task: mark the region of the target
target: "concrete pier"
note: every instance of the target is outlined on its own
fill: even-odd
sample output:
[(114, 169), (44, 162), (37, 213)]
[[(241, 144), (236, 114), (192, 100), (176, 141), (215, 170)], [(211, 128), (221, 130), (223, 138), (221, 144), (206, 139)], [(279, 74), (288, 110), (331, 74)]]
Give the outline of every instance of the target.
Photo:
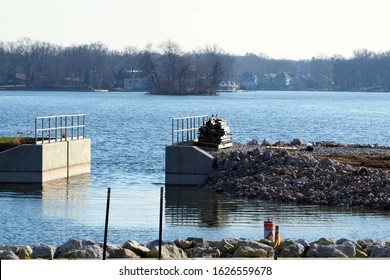
[(166, 146), (165, 167), (165, 185), (190, 186), (195, 186), (203, 184), (207, 179), (210, 172), (214, 166), (214, 157), (209, 154), (200, 148), (195, 146), (178, 145)]
[(86, 174), (90, 173), (91, 144), (90, 139), (79, 139), (75, 140), (49, 143), (42, 145), (22, 145), (5, 151), (0, 153), (0, 183), (42, 183), (54, 180), (67, 178), (78, 175)]

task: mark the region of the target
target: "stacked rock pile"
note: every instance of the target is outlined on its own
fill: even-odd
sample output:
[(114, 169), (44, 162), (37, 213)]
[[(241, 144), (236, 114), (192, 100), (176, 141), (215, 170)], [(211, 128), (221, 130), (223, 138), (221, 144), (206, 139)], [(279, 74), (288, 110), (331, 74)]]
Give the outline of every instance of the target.
[(230, 129), (225, 121), (213, 115), (203, 126), (199, 128), (198, 136), (198, 140), (193, 144), (200, 146), (212, 148), (216, 149), (223, 148), (231, 147), (232, 145)]
[[(314, 157), (321, 151), (327, 151), (327, 146), (315, 147), (314, 152), (308, 152), (304, 149), (299, 148), (294, 152), (283, 150), (268, 150), (263, 145), (236, 145), (231, 149), (213, 154), (216, 159), (216, 167), (210, 176), (203, 189), (226, 194), (230, 196), (306, 204), (334, 205), (352, 207), (365, 207), (390, 210), (390, 173), (385, 170), (362, 167), (353, 167), (325, 157), (318, 160)], [(333, 147), (329, 149), (342, 149), (346, 152), (363, 148), (349, 147)], [(389, 153), (390, 149), (374, 149), (373, 152), (377, 153), (382, 152)], [(363, 149), (363, 152), (371, 152), (372, 149)]]
[[(162, 258), (167, 259), (200, 258), (273, 258), (274, 254), (273, 243), (267, 240), (255, 240), (228, 238), (218, 241), (209, 241), (202, 238), (188, 238), (185, 240), (178, 239), (173, 242), (163, 242), (162, 249)], [(390, 257), (390, 243), (382, 240), (366, 239), (355, 241), (344, 239), (335, 240), (328, 238), (322, 238), (312, 243), (302, 239), (296, 240), (287, 239), (282, 241), (278, 248), (278, 256), (281, 258), (359, 258), (376, 257), (385, 258)], [(28, 246), (0, 245), (0, 259), (102, 259), (103, 253), (102, 244), (93, 241), (87, 240), (80, 241), (75, 239), (71, 239), (59, 247), (51, 245), (43, 244), (37, 244), (32, 247)], [(158, 240), (145, 244), (140, 244), (136, 241), (130, 240), (121, 245), (108, 245), (106, 258), (110, 259), (125, 258), (137, 259), (144, 258), (158, 258)]]

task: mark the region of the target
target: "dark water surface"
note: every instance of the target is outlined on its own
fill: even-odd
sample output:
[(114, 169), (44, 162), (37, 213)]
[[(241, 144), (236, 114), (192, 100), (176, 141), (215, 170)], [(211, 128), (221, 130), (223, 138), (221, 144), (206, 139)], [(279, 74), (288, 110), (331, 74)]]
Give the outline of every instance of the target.
[[(0, 185), (0, 243), (28, 244), (43, 243), (61, 244), (70, 238), (103, 240), (107, 188), (112, 187), (111, 198), (109, 243), (122, 243), (129, 239), (147, 242), (158, 238), (158, 219), (160, 187), (164, 187), (164, 149), (171, 141), (171, 117), (218, 113), (221, 118), (227, 120), (233, 134), (233, 141), (245, 143), (255, 138), (261, 141), (266, 137), (272, 142), (282, 139), (291, 140), (298, 137), (308, 141), (334, 140), (345, 143), (374, 144), (390, 146), (390, 93), (272, 92), (224, 93), (218, 96), (203, 97), (193, 96), (178, 97), (170, 96), (152, 96), (141, 93), (10, 92), (0, 92), (0, 136), (13, 136), (20, 131), (27, 135), (32, 135), (35, 116), (85, 113), (87, 117), (87, 136), (92, 142), (92, 162), (90, 175), (68, 181), (53, 182), (44, 186)], [(386, 211), (365, 211), (315, 206), (299, 206), (228, 198), (224, 196), (202, 192), (192, 188), (167, 188), (165, 190), (163, 239), (170, 240), (192, 236), (216, 239), (231, 237), (262, 238), (263, 232), (262, 220), (272, 218), (280, 226), (282, 238), (305, 238), (311, 241), (321, 237), (346, 238), (355, 239), (372, 237), (390, 240), (390, 213)]]

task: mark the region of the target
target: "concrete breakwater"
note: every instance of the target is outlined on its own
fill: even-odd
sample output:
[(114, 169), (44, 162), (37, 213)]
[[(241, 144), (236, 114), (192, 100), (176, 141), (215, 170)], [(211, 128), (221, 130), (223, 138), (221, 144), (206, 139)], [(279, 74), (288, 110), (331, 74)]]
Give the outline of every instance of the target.
[[(274, 254), (273, 243), (268, 240), (255, 240), (228, 238), (218, 241), (211, 241), (200, 238), (190, 238), (183, 240), (178, 239), (173, 242), (168, 242), (164, 241), (162, 247), (162, 258), (167, 259), (208, 258), (273, 258)], [(328, 238), (322, 238), (313, 242), (309, 242), (303, 239), (296, 240), (284, 239), (277, 248), (278, 258), (386, 258), (390, 257), (390, 241), (370, 239), (365, 239), (354, 241), (346, 239), (342, 239), (336, 240)], [(46, 244), (40, 244), (29, 246), (0, 245), (0, 259), (102, 259), (103, 255), (103, 244), (89, 240), (82, 240), (70, 239), (65, 243), (58, 247)], [(108, 259), (127, 258), (133, 259), (150, 258), (158, 258), (158, 240), (144, 244), (140, 244), (136, 241), (130, 240), (121, 245), (107, 245), (107, 251), (106, 256)]]
[[(329, 205), (348, 207), (363, 207), (390, 210), (390, 172), (387, 166), (390, 162), (390, 149), (386, 147), (375, 147), (351, 145), (343, 145), (336, 143), (318, 143), (313, 145), (313, 151), (307, 151), (307, 145), (303, 145), (301, 141), (297, 141), (296, 150), (282, 149), (292, 147), (291, 145), (278, 147), (272, 150), (268, 145), (259, 145), (255, 142), (247, 145), (235, 144), (233, 148), (212, 153), (215, 159), (215, 167), (209, 176), (206, 184), (202, 185), (203, 189), (232, 196), (293, 203)], [(385, 164), (385, 168), (374, 168), (362, 166), (353, 166), (334, 159), (335, 154), (338, 158), (355, 156), (366, 157), (375, 157)]]

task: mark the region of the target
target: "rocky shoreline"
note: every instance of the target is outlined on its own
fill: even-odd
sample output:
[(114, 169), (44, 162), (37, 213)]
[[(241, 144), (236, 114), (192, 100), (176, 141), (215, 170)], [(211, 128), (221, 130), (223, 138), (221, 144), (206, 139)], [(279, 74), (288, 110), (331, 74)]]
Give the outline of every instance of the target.
[(345, 145), (334, 142), (324, 142), (305, 144), (301, 139), (295, 139), (287, 144), (281, 141), (272, 145), (265, 140), (259, 145), (255, 139), (246, 145), (236, 143), (229, 149), (210, 152), (215, 158), (215, 170), (210, 174), (206, 184), (202, 186), (202, 189), (237, 197), (304, 204), (330, 205), (334, 206), (372, 208), (390, 210), (390, 147), (352, 145)]
[[(211, 241), (200, 238), (189, 237), (185, 240), (178, 239), (173, 242), (162, 242), (162, 259), (213, 258), (265, 258), (274, 259), (273, 243), (268, 240), (255, 240), (228, 238), (218, 241)], [(295, 240), (288, 239), (282, 240), (277, 249), (278, 258), (390, 258), (390, 241), (370, 239), (364, 239), (355, 241), (346, 239), (335, 240), (328, 238), (322, 238), (313, 242), (309, 242), (303, 239)], [(31, 259), (103, 259), (103, 244), (89, 240), (70, 239), (65, 243), (58, 247), (46, 244), (38, 244), (31, 246), (0, 245), (0, 259), (4, 260)], [(106, 259), (131, 259), (158, 258), (158, 240), (144, 244), (140, 244), (133, 240), (129, 240), (122, 245), (107, 245)]]

